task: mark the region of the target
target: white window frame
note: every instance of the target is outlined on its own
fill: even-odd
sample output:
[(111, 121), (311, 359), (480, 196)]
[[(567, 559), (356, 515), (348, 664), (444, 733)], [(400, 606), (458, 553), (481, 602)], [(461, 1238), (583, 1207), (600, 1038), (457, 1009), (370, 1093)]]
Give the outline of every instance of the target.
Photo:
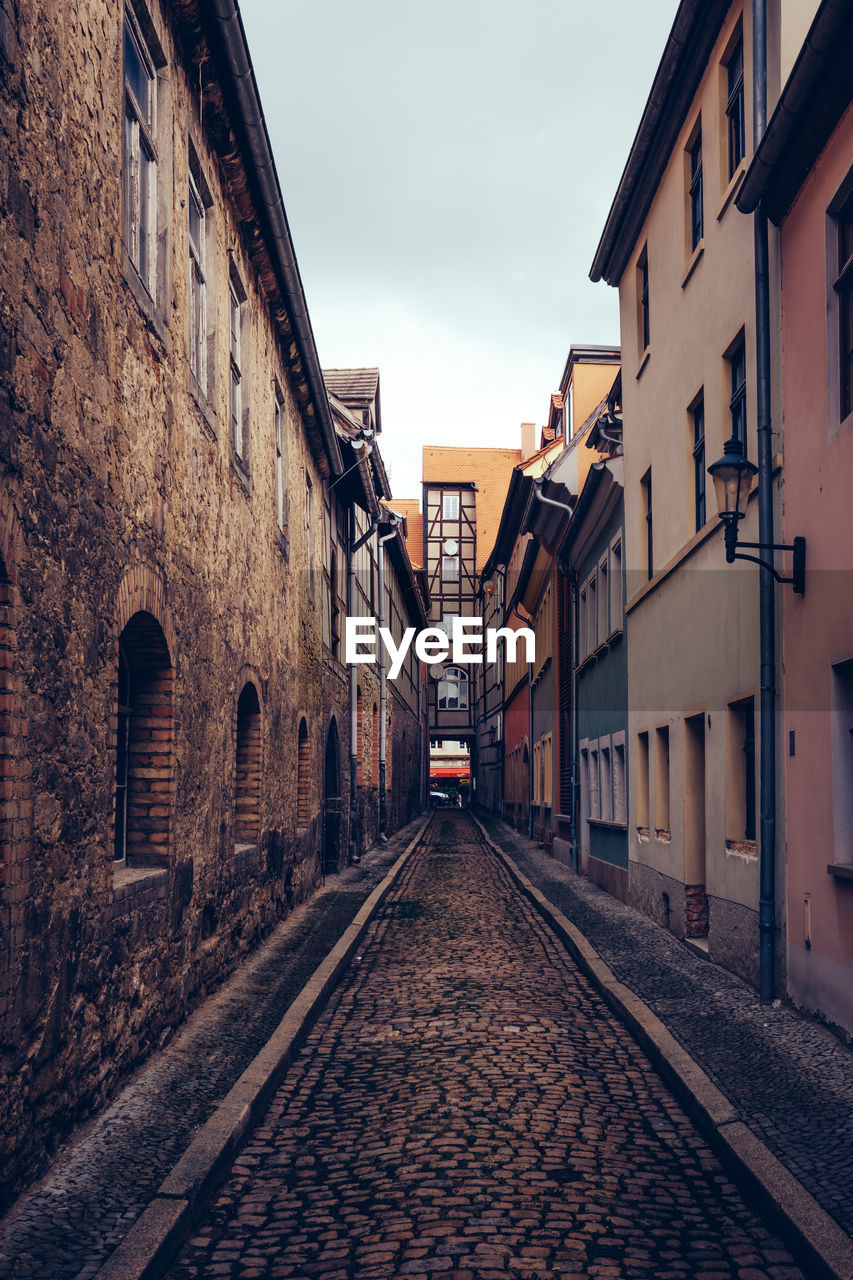
[(460, 578), (460, 558), (458, 554), (454, 555), (442, 554), (441, 578), (442, 582), (459, 582)]
[(597, 631), (599, 644), (605, 642), (610, 633), (609, 610), (610, 599), (609, 594), (609, 548), (608, 553), (604, 555), (600, 561), (597, 572), (597, 594), (598, 608)]
[(229, 398), (232, 448), (241, 462), (245, 462), (245, 447), (243, 411), (243, 343), (242, 336), (244, 300), (240, 297), (237, 281), (232, 277), (229, 281), (229, 333), (230, 393)]
[(601, 816), (600, 799), (599, 745), (598, 740), (589, 742), (589, 817), (591, 821), (599, 821)]
[(622, 557), (623, 541), (621, 533), (612, 540), (609, 551), (610, 566), (608, 576), (608, 583), (610, 599), (610, 614), (609, 623), (611, 635), (624, 630), (623, 580)]
[(599, 817), (602, 822), (613, 822), (613, 782), (611, 737), (599, 738)]
[(444, 492), (442, 495), (442, 520), (458, 521), (460, 517), (460, 496), (458, 492)]
[(285, 538), (287, 533), (287, 499), (286, 472), (286, 440), (284, 416), (284, 398), (281, 390), (276, 382), (274, 389), (275, 470), (276, 496), (276, 516), (278, 532)]
[[(157, 205), (157, 178), (158, 156), (156, 143), (158, 103), (156, 66), (148, 44), (131, 9), (126, 6), (124, 16), (122, 56), (123, 60), (123, 126), (124, 142), (123, 175), (124, 196), (123, 227), (124, 241), (130, 261), (153, 300), (155, 294), (157, 244), (156, 240), (155, 213)], [(129, 40), (134, 47), (147, 80), (148, 103), (141, 103), (129, 81), (124, 44)]]
[(611, 765), (613, 784), (613, 822), (627, 826), (627, 775), (626, 734), (624, 730), (613, 734), (611, 740), (612, 746)]
[[(199, 386), (207, 394), (207, 272), (206, 268), (207, 248), (207, 210), (198, 184), (190, 170), (188, 176), (188, 222), (187, 226), (189, 255), (190, 311), (190, 369)], [(198, 243), (194, 242), (192, 231), (192, 211), (194, 207), (197, 213), (199, 228)]]
[[(458, 667), (452, 666), (444, 669), (441, 677), (438, 682), (437, 695), (437, 706), (439, 710), (450, 710), (467, 711), (469, 707), (469, 692), (468, 675)], [(449, 705), (451, 699), (455, 699), (455, 705)], [(450, 691), (455, 688), (455, 695)]]

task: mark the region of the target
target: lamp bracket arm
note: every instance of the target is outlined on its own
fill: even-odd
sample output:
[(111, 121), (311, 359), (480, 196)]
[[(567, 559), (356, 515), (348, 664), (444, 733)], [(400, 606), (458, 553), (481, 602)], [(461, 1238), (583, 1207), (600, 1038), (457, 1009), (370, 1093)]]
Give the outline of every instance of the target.
[[(780, 575), (773, 565), (769, 562), (759, 557), (747, 554), (742, 554), (740, 551), (736, 551), (733, 558), (753, 562), (766, 569), (770, 572), (778, 583), (794, 583), (793, 577), (784, 577)], [(739, 542), (737, 546), (750, 546), (757, 547), (762, 544), (743, 543)], [(786, 548), (773, 548), (776, 549), (788, 549)]]

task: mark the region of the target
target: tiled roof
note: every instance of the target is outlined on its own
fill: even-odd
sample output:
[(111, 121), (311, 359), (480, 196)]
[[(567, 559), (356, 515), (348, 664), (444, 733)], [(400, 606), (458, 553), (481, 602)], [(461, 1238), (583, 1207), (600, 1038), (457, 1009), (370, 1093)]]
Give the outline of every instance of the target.
[(407, 530), (406, 545), (413, 568), (422, 568), (423, 552), (423, 518), (419, 508), (419, 501), (415, 499), (391, 499), (385, 505), (391, 510), (405, 517)]
[(330, 392), (344, 402), (361, 401), (368, 403), (376, 397), (379, 380), (379, 368), (358, 368), (356, 369), (324, 369), (323, 375), (327, 388)]
[(472, 482), (476, 484), (477, 535), (477, 572), (482, 569), (494, 545), (512, 472), (521, 461), (521, 451), (516, 449), (480, 448), (465, 446), (423, 446), (423, 479), (425, 483), (452, 482)]

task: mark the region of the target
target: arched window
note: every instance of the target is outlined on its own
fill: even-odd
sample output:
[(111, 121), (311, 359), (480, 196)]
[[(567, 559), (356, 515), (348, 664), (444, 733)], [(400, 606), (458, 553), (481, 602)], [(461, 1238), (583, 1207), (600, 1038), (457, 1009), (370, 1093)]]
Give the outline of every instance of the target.
[(306, 719), (302, 718), (299, 726), (297, 772), (297, 826), (301, 828), (307, 827), (310, 819), (310, 746)]
[(260, 810), (262, 753), (260, 704), (255, 686), (251, 682), (246, 684), (241, 692), (237, 705), (234, 843), (257, 843), (260, 831)]
[(447, 667), (438, 683), (438, 708), (444, 710), (468, 710), (468, 675), (458, 667)]
[(149, 612), (139, 611), (130, 620), (120, 635), (117, 678), (117, 712), (114, 861), (133, 866), (168, 866), (172, 794), (174, 785), (173, 752), (173, 669), (165, 637), (158, 621)]
[(364, 781), (363, 756), (363, 720), (362, 693), (360, 687), (357, 691), (356, 716), (356, 737), (357, 743), (356, 780), (357, 786), (362, 786)]
[(379, 763), (380, 753), (379, 749), (380, 745), (379, 740), (379, 719), (377, 706), (374, 702), (372, 713), (372, 773), (371, 782), (373, 786), (378, 787), (379, 783)]

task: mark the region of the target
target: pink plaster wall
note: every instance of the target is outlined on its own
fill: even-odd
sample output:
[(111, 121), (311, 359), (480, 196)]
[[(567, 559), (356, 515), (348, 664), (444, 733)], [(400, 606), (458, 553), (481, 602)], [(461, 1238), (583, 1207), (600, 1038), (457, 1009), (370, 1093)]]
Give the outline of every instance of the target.
[[(830, 702), (833, 663), (853, 653), (853, 417), (843, 426), (832, 417), (827, 370), (837, 369), (837, 357), (828, 344), (827, 208), (853, 163), (853, 107), (846, 112), (782, 227), (782, 301), (784, 453), (784, 542), (803, 534), (807, 540), (806, 596), (797, 598), (786, 586), (783, 597), (784, 707), (787, 826), (787, 872), (789, 979), (792, 997), (853, 1032), (853, 883), (830, 876), (825, 867), (835, 860)], [(805, 948), (805, 895), (810, 896), (811, 950)], [(796, 730), (796, 755), (789, 755), (789, 730)]]

